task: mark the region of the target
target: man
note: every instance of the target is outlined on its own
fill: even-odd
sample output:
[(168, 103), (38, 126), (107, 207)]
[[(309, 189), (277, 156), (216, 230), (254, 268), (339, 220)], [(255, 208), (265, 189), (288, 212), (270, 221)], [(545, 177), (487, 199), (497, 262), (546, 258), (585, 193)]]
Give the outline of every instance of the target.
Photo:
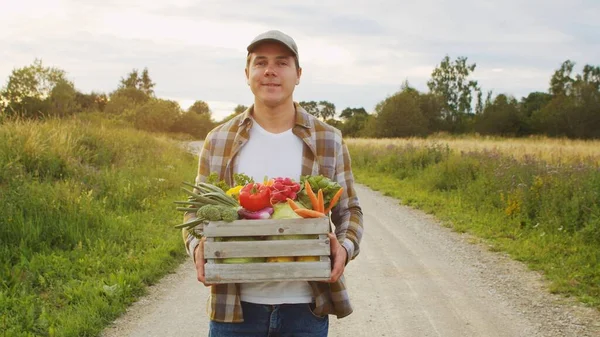
[[(328, 336), (328, 315), (335, 315), (339, 318), (349, 315), (352, 310), (342, 274), (346, 264), (358, 255), (363, 230), (362, 213), (354, 188), (349, 153), (338, 130), (314, 118), (293, 100), (293, 91), (300, 81), (302, 69), (299, 65), (298, 49), (294, 39), (279, 31), (269, 31), (257, 36), (249, 45), (245, 71), (246, 80), (254, 96), (254, 103), (246, 111), (212, 130), (206, 138), (200, 154), (197, 182), (204, 181), (213, 171), (230, 184), (234, 173), (243, 173), (261, 182), (264, 177), (290, 177), (299, 182), (301, 175), (323, 175), (339, 183), (345, 191), (331, 214), (331, 220), (335, 226), (335, 235), (330, 233), (332, 269), (331, 279), (327, 282), (276, 282), (210, 285), (205, 282), (204, 271), (203, 241), (189, 235), (186, 241), (187, 252), (194, 258), (199, 282), (211, 287), (211, 297), (209, 302), (210, 336)], [(189, 221), (195, 215), (186, 213), (184, 221)]]

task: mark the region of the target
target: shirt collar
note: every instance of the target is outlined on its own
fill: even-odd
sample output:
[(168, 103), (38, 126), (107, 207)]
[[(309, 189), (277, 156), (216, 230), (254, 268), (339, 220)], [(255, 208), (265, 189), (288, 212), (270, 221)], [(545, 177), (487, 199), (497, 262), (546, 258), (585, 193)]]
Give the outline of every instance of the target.
[[(309, 117), (308, 112), (296, 102), (294, 102), (295, 112), (296, 110), (295, 119), (295, 125), (308, 129), (312, 128), (313, 122)], [(255, 105), (252, 105), (243, 112), (238, 125), (241, 127), (245, 125), (251, 125), (247, 123), (252, 123), (252, 113)]]

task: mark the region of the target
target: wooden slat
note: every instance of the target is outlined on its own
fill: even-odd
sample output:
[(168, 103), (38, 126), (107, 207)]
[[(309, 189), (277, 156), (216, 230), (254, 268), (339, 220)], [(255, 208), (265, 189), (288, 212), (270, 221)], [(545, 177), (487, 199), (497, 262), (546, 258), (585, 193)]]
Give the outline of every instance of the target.
[(204, 253), (205, 258), (257, 257), (286, 256), (307, 256), (330, 255), (330, 247), (329, 238), (324, 239), (302, 240), (279, 240), (257, 241), (241, 241), (219, 242), (205, 242)]
[(287, 235), (310, 234), (319, 234), (328, 233), (330, 228), (329, 218), (323, 217), (324, 218), (304, 219), (289, 219), (275, 220), (271, 219), (261, 220), (238, 220), (231, 222), (210, 222), (204, 226), (204, 236), (209, 237), (253, 236)]
[(331, 266), (329, 262), (280, 262), (276, 263), (229, 264), (207, 264), (205, 270), (205, 275), (207, 283), (241, 283), (271, 281), (286, 281), (293, 280), (316, 281), (321, 281), (329, 279), (331, 271)]

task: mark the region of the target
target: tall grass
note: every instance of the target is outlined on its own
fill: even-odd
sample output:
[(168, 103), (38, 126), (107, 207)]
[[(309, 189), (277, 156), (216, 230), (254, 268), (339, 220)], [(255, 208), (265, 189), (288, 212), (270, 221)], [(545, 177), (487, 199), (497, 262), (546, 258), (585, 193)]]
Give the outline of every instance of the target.
[[(519, 159), (530, 157), (552, 163), (557, 163), (584, 160), (590, 162), (600, 163), (600, 140), (573, 140), (558, 138), (549, 138), (541, 136), (534, 136), (527, 138), (505, 138), (493, 136), (463, 136), (438, 135), (426, 138), (404, 138), (376, 139), (377, 146), (397, 145), (408, 145), (421, 148), (442, 144), (455, 151), (471, 152), (492, 151)], [(349, 144), (361, 146), (374, 143), (373, 139), (364, 138), (348, 139)]]
[(349, 141), (349, 146), (358, 180), (398, 198), (404, 203), (429, 211), (451, 224), (458, 231), (467, 231), (488, 240), (494, 249), (508, 252), (515, 258), (529, 264), (532, 268), (542, 271), (551, 282), (550, 291), (576, 296), (582, 301), (600, 309), (600, 166), (596, 160), (587, 155), (547, 161), (529, 154), (514, 156), (515, 152), (483, 148), (460, 150), (450, 142), (370, 141), (362, 140), (358, 142)]
[(181, 180), (190, 180), (195, 171), (196, 160), (168, 139), (97, 121), (92, 123), (75, 120), (54, 120), (45, 122), (19, 121), (0, 124), (0, 250), (0, 330), (11, 336), (94, 336), (143, 292), (145, 286), (154, 282), (185, 257), (180, 234), (171, 227), (182, 220), (171, 201), (181, 198)]

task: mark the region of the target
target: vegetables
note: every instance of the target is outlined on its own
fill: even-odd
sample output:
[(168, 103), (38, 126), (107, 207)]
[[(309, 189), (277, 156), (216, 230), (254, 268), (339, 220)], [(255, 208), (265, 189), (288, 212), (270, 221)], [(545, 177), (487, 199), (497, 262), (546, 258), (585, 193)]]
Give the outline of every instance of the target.
[[(183, 205), (186, 207), (177, 207), (177, 210), (187, 212), (195, 212), (198, 217), (182, 224), (176, 225), (175, 228), (180, 228), (190, 229), (200, 224), (206, 223), (209, 221), (218, 221), (211, 219), (216, 219), (224, 221), (233, 221), (239, 219), (237, 211), (240, 206), (236, 199), (228, 195), (218, 186), (208, 183), (201, 182), (196, 185), (185, 182), (183, 184), (187, 186), (192, 187), (196, 192), (182, 187), (182, 189), (189, 196), (187, 201), (175, 201), (176, 204)], [(189, 232), (195, 235), (194, 231)]]
[[(195, 184), (183, 183), (192, 189), (181, 187), (188, 196), (186, 201), (175, 201), (178, 205), (177, 210), (195, 214), (196, 217), (184, 223), (174, 226), (184, 230), (184, 241), (187, 232), (199, 238), (203, 233), (191, 229), (199, 225), (204, 225), (212, 221), (222, 221), (229, 222), (241, 219), (249, 220), (260, 219), (290, 219), (327, 217), (332, 208), (338, 203), (343, 193), (343, 188), (337, 183), (323, 176), (302, 176), (299, 183), (288, 177), (265, 178), (263, 183), (256, 183), (249, 177), (243, 174), (234, 174), (235, 186), (230, 187), (222, 180), (218, 181), (216, 173), (212, 173), (206, 181)], [(287, 239), (282, 236), (278, 239)]]
[(326, 211), (324, 203), (324, 194), (323, 189), (319, 189), (316, 195), (313, 191), (308, 179), (305, 182), (305, 192), (308, 197), (310, 202), (312, 206), (312, 210), (299, 208), (299, 206), (292, 200), (288, 198), (287, 202), (290, 206), (296, 213), (304, 218), (314, 218), (325, 217), (340, 198), (343, 188), (340, 187), (332, 198), (329, 206)]
[(239, 202), (242, 207), (247, 210), (252, 211), (258, 211), (266, 207), (271, 206), (270, 195), (270, 188), (260, 183), (249, 183), (242, 188), (240, 192), (239, 198)]
[(336, 205), (331, 206), (334, 195), (343, 187), (338, 183), (333, 181), (326, 177), (322, 175), (314, 176), (310, 175), (308, 176), (302, 176), (300, 179), (300, 183), (303, 188), (298, 194), (297, 199), (306, 205), (314, 205), (310, 198), (309, 193), (306, 188), (306, 182), (308, 182), (311, 187), (312, 191), (318, 192), (319, 188), (323, 190), (323, 201), (325, 208), (323, 209), (331, 209)]
[(271, 203), (274, 204), (278, 203), (285, 202), (287, 198), (294, 200), (296, 199), (297, 192), (299, 192), (301, 188), (300, 184), (294, 181), (290, 178), (277, 177), (277, 178), (270, 180), (273, 182), (270, 184), (271, 192)]
[(238, 185), (227, 190), (226, 193), (228, 195), (236, 199), (237, 200), (239, 200), (239, 194), (241, 190), (243, 187), (242, 185)]
[(249, 211), (248, 209), (242, 208), (238, 209), (237, 214), (238, 212), (238, 215), (245, 219), (255, 220), (258, 219), (269, 219), (273, 213), (274, 211), (273, 207), (269, 206), (268, 206), (256, 211)]
[(223, 179), (219, 180), (218, 174), (216, 172), (212, 172), (206, 179), (206, 183), (213, 185), (219, 188), (225, 192), (231, 188), (237, 186), (244, 186), (249, 183), (254, 182), (252, 178), (242, 173), (234, 173), (233, 178), (234, 186), (229, 186)]
[(288, 204), (292, 210), (296, 210), (297, 209), (301, 207), (295, 202), (291, 199), (288, 198), (287, 201)]
[(336, 205), (340, 198), (342, 194), (343, 190), (343, 188), (340, 188), (332, 198), (327, 209), (325, 209), (324, 213), (326, 214), (330, 212), (332, 208)]
[[(277, 203), (273, 206), (275, 210), (272, 216), (272, 219), (292, 219), (303, 218), (296, 213), (291, 205), (293, 204), (296, 209), (299, 209), (299, 207), (291, 198), (287, 198), (288, 202), (284, 203)], [(275, 235), (267, 237), (268, 240), (295, 240), (314, 239), (318, 239), (318, 235)], [(286, 256), (275, 256), (273, 257), (268, 257), (266, 262), (290, 262), (297, 261), (297, 259), (302, 257)]]
[[(232, 197), (227, 195), (223, 190), (216, 186), (208, 183), (201, 182), (197, 185), (190, 184), (186, 182), (182, 183), (198, 190), (198, 193), (196, 193), (184, 188), (181, 189), (191, 196), (187, 199), (191, 202), (195, 202), (203, 205), (204, 204), (224, 205), (228, 206), (235, 207), (239, 206), (238, 202)], [(198, 205), (197, 203), (192, 205)]]
[(315, 218), (326, 217), (326, 214), (323, 213), (315, 210), (303, 209), (299, 208), (295, 210), (294, 210), (297, 214), (304, 218)]
[[(271, 217), (273, 219), (290, 219), (303, 218), (297, 214), (294, 210), (289, 203), (278, 203), (274, 205), (273, 204), (274, 211)], [(299, 208), (298, 204), (294, 207)], [(288, 198), (288, 200), (292, 200), (290, 199)]]
[(220, 205), (209, 205), (211, 204), (202, 206), (198, 211), (197, 215), (209, 221), (222, 221), (231, 222), (239, 219), (238, 212), (238, 208), (231, 207)]
[(220, 210), (217, 205), (207, 204), (209, 205), (205, 205), (198, 209), (197, 214), (199, 216), (209, 221), (217, 221), (221, 220), (221, 214)]
[(321, 189), (318, 190), (317, 199), (317, 207), (315, 210), (322, 213), (323, 211), (324, 213), (324, 201), (323, 190)]

